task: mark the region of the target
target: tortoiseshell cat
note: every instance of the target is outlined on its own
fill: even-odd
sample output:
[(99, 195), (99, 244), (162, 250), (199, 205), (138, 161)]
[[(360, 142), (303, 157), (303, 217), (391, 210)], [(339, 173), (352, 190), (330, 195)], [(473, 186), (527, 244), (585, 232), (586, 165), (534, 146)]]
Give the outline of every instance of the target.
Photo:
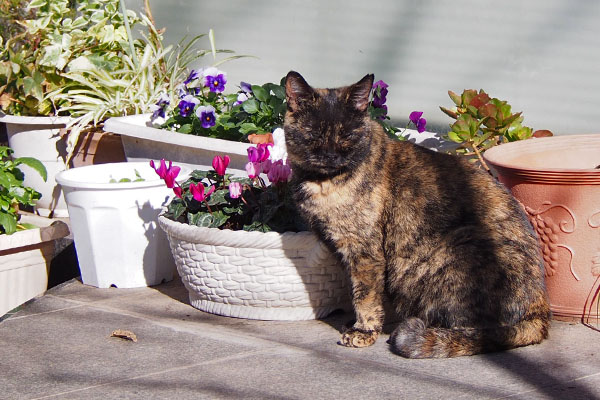
[(293, 188), (295, 200), (311, 227), (339, 258), (349, 274), (356, 322), (342, 334), (340, 344), (350, 347), (365, 347), (373, 344), (381, 333), (384, 317), (383, 299), (387, 293), (401, 322), (391, 335), (389, 343), (395, 353), (412, 358), (445, 357), (469, 355), (538, 343), (547, 337), (550, 317), (543, 277), (543, 266), (536, 237), (520, 206), (490, 175), (471, 166), (462, 158), (432, 151), (410, 143), (390, 140), (378, 123), (370, 118), (367, 108), (374, 75), (368, 75), (352, 86), (333, 89), (315, 89), (309, 86), (299, 73), (291, 71), (286, 78), (287, 111), (284, 126), (288, 155), (293, 171)]

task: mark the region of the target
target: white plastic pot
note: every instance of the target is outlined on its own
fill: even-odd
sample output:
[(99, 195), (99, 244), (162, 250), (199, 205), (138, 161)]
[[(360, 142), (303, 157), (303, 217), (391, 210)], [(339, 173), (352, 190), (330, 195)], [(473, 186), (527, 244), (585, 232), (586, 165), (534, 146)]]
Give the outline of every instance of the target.
[(35, 210), (39, 215), (48, 216), (52, 213), (54, 217), (68, 217), (67, 207), (60, 188), (56, 183), (54, 178), (56, 174), (66, 169), (64, 158), (66, 154), (66, 141), (60, 136), (60, 129), (65, 127), (70, 117), (35, 117), (4, 115), (0, 113), (0, 121), (6, 124), (9, 145), (14, 151), (13, 157), (33, 157), (41, 161), (47, 170), (48, 178), (45, 182), (36, 171), (25, 165), (19, 167), (25, 173), (24, 186), (32, 187), (43, 195), (36, 203)]
[[(175, 270), (175, 266), (166, 236), (156, 222), (162, 208), (169, 202), (173, 195), (172, 190), (167, 187), (147, 162), (101, 164), (69, 169), (58, 174), (56, 180), (62, 187), (67, 204), (83, 283), (102, 288), (110, 287), (127, 288), (149, 286), (172, 280)], [(123, 178), (136, 179), (136, 170), (144, 180), (139, 182), (110, 183), (111, 179), (119, 180)], [(189, 168), (183, 166), (177, 180), (181, 181), (186, 179), (190, 172)]]

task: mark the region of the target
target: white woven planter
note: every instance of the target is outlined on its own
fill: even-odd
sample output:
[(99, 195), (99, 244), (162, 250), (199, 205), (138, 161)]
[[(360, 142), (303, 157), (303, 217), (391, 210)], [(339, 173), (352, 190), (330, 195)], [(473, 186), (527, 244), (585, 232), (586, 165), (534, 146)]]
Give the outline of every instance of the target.
[(233, 317), (266, 320), (302, 320), (322, 318), (337, 309), (350, 309), (348, 291), (344, 272), (333, 256), (312, 233), (306, 232), (280, 234), (275, 232), (267, 233), (223, 230), (193, 226), (173, 221), (163, 216), (159, 216), (159, 224), (167, 234), (178, 271), (188, 291), (191, 305), (203, 311)]

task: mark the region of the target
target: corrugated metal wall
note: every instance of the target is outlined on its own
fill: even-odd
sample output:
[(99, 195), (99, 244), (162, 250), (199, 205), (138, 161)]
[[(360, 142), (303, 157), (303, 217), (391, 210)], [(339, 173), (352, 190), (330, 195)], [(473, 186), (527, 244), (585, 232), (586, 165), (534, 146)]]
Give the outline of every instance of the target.
[[(546, 128), (560, 134), (600, 132), (600, 2), (596, 0), (514, 0), (492, 1), (472, 0), (434, 1), (388, 0), (384, 1), (298, 0), (284, 1), (244, 0), (201, 1), (195, 0), (153, 0), (151, 4), (157, 25), (166, 27), (166, 41), (172, 44), (185, 36), (215, 30), (218, 47), (258, 57), (236, 60), (222, 66), (228, 73), (230, 83), (238, 84), (242, 80), (254, 83), (277, 81), (292, 68), (303, 74), (309, 83), (321, 87), (332, 87), (352, 83), (371, 71), (389, 84), (388, 106), (393, 119), (403, 124), (411, 110), (423, 110), (434, 130), (444, 130), (451, 120), (439, 111), (438, 105), (452, 105), (446, 93), (448, 89), (458, 92), (465, 88), (485, 89), (489, 94), (509, 101), (515, 110), (524, 112), (525, 124), (537, 129)], [(129, 0), (128, 5), (139, 8), (142, 0)]]

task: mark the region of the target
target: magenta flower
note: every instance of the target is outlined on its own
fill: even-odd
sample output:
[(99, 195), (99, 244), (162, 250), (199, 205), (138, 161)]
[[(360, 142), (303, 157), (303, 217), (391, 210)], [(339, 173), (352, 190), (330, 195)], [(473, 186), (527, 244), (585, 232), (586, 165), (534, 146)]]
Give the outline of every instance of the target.
[(201, 102), (198, 99), (191, 95), (185, 95), (179, 103), (178, 106), (181, 117), (186, 117), (190, 115), (193, 111), (196, 105), (197, 105)]
[(279, 161), (272, 162), (268, 172), (267, 176), (270, 182), (274, 184), (281, 182), (287, 182), (291, 174), (291, 169), (288, 164), (284, 164), (282, 160), (277, 160)]
[(265, 144), (259, 144), (254, 147), (249, 147), (247, 150), (248, 155), (248, 159), (250, 162), (257, 163), (263, 162), (269, 158), (270, 152), (269, 147), (273, 145), (270, 142)]
[(378, 80), (373, 86), (373, 90), (374, 90), (372, 103), (373, 107), (378, 108), (382, 108), (386, 102), (386, 98), (388, 91), (388, 84), (381, 80)]
[(212, 193), (214, 192), (215, 188), (215, 187), (211, 185), (211, 187), (205, 193), (205, 188), (203, 184), (201, 182), (196, 184), (191, 183), (189, 187), (190, 191), (192, 194), (194, 199), (200, 202), (207, 200)]
[(159, 168), (155, 166), (154, 160), (150, 160), (150, 165), (156, 172), (160, 178), (164, 180), (167, 187), (169, 188), (173, 188), (175, 184), (175, 180), (181, 169), (180, 167), (176, 166), (172, 166), (172, 162), (170, 160), (168, 167), (164, 159), (161, 159)]
[(421, 133), (425, 131), (426, 127), (426, 119), (422, 118), (423, 112), (419, 111), (413, 111), (409, 116), (409, 120), (414, 124), (417, 129), (418, 132)]
[(246, 164), (245, 168), (249, 178), (252, 179), (256, 178), (261, 172), (261, 164), (256, 162), (250, 162)]
[(240, 197), (242, 193), (242, 184), (239, 182), (231, 182), (228, 187), (229, 189), (229, 195), (232, 199), (236, 199)]
[(177, 197), (181, 199), (182, 197), (182, 188), (179, 186), (177, 186), (173, 188), (174, 193)]
[(226, 155), (223, 157), (217, 155), (213, 158), (212, 163), (213, 168), (219, 176), (224, 176), (225, 174), (226, 169), (230, 161), (230, 156)]
[(214, 107), (210, 106), (201, 106), (196, 109), (196, 114), (200, 121), (203, 128), (210, 128), (216, 124), (216, 116)]

